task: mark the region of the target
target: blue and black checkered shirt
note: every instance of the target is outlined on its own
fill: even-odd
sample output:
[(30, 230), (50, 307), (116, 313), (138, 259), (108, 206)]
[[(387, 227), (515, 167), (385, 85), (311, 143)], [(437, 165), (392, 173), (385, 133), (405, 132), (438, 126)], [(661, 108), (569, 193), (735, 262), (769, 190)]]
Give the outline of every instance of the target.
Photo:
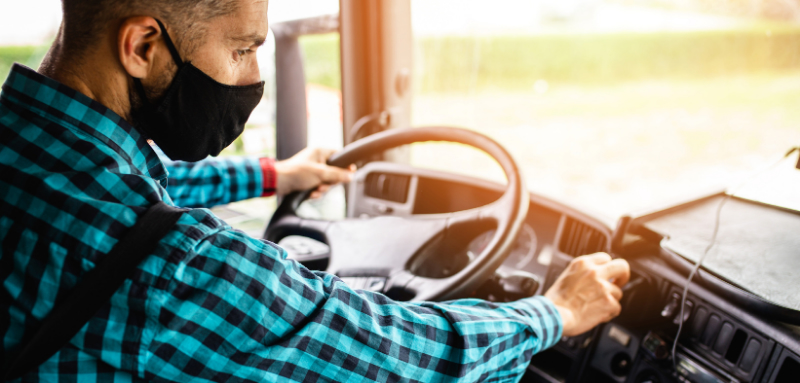
[[(517, 381), (533, 354), (553, 345), (561, 337), (561, 320), (551, 302), (542, 296), (499, 305), (475, 299), (440, 303), (405, 303), (393, 301), (380, 294), (350, 288), (334, 275), (310, 271), (289, 259), (279, 246), (239, 233), (204, 208), (190, 209), (103, 309), (58, 353), (21, 379), (28, 381), (245, 381), (352, 382)], [(0, 93), (0, 328), (2, 358), (13, 357), (57, 302), (112, 248), (146, 209), (158, 200), (181, 206), (206, 206), (262, 195), (262, 178), (257, 159), (206, 160), (192, 165), (165, 165), (143, 137), (123, 119), (99, 103), (26, 67), (15, 65)], [(175, 194), (166, 179), (175, 176)]]

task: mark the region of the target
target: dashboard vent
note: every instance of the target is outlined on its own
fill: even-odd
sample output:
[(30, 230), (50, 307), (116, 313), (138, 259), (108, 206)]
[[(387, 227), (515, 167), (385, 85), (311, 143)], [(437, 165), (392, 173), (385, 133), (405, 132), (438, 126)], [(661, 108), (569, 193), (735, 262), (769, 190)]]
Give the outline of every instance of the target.
[(775, 383), (782, 383), (797, 382), (797, 379), (800, 374), (800, 363), (796, 360), (790, 357), (786, 357), (778, 372), (776, 378), (772, 381)]
[(404, 204), (407, 200), (408, 191), (411, 177), (406, 175), (401, 175), (382, 173), (371, 173), (366, 176), (365, 190), (365, 194), (371, 197)]
[(567, 217), (562, 233), (559, 245), (559, 250), (564, 253), (575, 257), (605, 251), (607, 250), (607, 237), (600, 231), (588, 225), (578, 221), (570, 217)]

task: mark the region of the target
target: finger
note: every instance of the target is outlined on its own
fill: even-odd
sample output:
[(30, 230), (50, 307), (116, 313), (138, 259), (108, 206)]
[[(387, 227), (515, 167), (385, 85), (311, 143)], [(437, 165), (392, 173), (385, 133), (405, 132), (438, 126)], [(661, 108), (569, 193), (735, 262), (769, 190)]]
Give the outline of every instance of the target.
[(318, 148), (316, 152), (317, 156), (317, 161), (320, 163), (326, 163), (329, 158), (336, 152), (336, 150), (327, 148)]
[(357, 166), (355, 164), (351, 164), (349, 167), (349, 170), (352, 172), (356, 172), (357, 170)]
[(615, 285), (621, 287), (628, 283), (630, 276), (630, 267), (627, 261), (623, 259), (616, 259), (600, 266), (598, 271), (600, 276), (603, 280), (612, 280)]
[(623, 298), (623, 293), (620, 287), (612, 283), (605, 281), (604, 282), (604, 283), (606, 287), (606, 291), (619, 302)]
[(618, 316), (621, 312), (621, 305), (618, 301), (613, 299), (613, 298), (609, 298), (607, 303), (608, 315), (607, 319), (604, 321), (607, 322), (613, 319)]
[(596, 254), (586, 255), (581, 258), (584, 258), (588, 264), (592, 264), (601, 265), (609, 262), (613, 259), (608, 254), (604, 253), (594, 253)]
[(327, 193), (330, 190), (331, 186), (326, 184), (321, 184), (316, 190), (316, 192), (323, 194)]
[(325, 165), (318, 165), (319, 173), (322, 183), (331, 184), (336, 184), (348, 182), (351, 180), (352, 174), (349, 170), (344, 169)]
[(310, 194), (309, 199), (315, 200), (318, 199), (323, 198), (321, 197), (325, 194), (318, 191), (315, 191)]

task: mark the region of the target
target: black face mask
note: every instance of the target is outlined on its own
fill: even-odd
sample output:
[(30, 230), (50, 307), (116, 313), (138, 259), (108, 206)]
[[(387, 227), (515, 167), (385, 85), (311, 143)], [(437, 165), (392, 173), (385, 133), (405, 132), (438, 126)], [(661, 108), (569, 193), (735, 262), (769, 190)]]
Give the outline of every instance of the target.
[(166, 44), (179, 69), (160, 102), (153, 104), (147, 99), (143, 85), (138, 78), (134, 78), (135, 90), (141, 100), (140, 107), (132, 107), (131, 114), (134, 125), (157, 144), (162, 151), (173, 160), (198, 161), (210, 155), (215, 156), (228, 146), (241, 134), (250, 115), (263, 96), (264, 82), (243, 86), (232, 86), (219, 83), (190, 63), (182, 60), (162, 23), (156, 19), (161, 30)]

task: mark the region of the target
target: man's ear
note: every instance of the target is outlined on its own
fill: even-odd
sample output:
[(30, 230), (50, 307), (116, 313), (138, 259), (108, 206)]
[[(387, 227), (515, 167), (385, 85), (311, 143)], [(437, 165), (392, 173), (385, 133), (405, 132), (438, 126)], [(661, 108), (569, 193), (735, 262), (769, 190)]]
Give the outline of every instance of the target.
[(158, 43), (161, 39), (161, 31), (157, 23), (154, 18), (146, 16), (129, 17), (123, 21), (120, 27), (118, 37), (119, 58), (122, 65), (130, 76), (137, 78), (145, 78), (152, 73), (154, 65), (155, 52), (160, 48)]

